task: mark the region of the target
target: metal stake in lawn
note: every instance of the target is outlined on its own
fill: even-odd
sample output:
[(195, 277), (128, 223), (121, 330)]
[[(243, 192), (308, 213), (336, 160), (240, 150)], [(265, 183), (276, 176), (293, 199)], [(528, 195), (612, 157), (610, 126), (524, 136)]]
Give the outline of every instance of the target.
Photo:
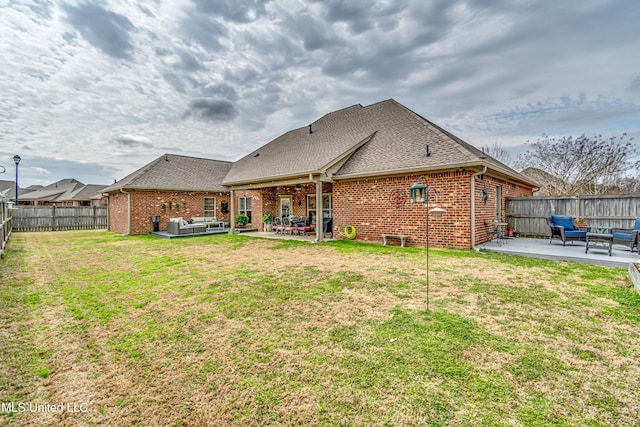
[[(421, 175), (416, 180), (409, 190), (411, 204), (424, 203), (426, 207), (426, 277), (427, 291), (426, 308), (429, 312), (429, 286), (430, 282), (429, 271), (429, 218), (430, 214), (433, 214), (434, 218), (440, 218), (444, 215), (445, 210), (437, 206), (437, 199), (436, 201), (436, 205), (433, 209), (429, 210), (429, 201), (428, 199), (430, 191), (433, 191), (437, 198), (439, 192), (434, 188), (429, 186), (429, 184), (425, 176)], [(420, 184), (420, 180), (424, 180), (425, 184)]]

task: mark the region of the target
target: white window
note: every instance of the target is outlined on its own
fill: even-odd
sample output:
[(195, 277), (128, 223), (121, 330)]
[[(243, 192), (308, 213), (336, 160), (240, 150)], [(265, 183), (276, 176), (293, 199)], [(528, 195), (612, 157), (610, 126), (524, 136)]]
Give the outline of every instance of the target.
[(252, 201), (251, 197), (239, 197), (238, 200), (238, 213), (241, 214), (246, 214), (249, 218), (249, 222), (251, 222), (251, 201)]
[[(323, 194), (323, 218), (332, 218), (332, 198), (331, 194)], [(315, 221), (316, 215), (316, 198), (315, 194), (308, 194), (307, 197), (307, 215), (312, 217)]]
[(215, 197), (205, 197), (204, 200), (204, 216), (207, 217), (216, 217), (216, 201)]

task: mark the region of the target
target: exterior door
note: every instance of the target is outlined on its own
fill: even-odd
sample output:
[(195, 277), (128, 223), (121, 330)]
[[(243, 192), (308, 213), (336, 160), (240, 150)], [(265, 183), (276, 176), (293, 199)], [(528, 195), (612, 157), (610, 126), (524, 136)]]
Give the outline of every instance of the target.
[(291, 215), (292, 215), (292, 197), (290, 196), (279, 196), (279, 216), (282, 217), (287, 217)]

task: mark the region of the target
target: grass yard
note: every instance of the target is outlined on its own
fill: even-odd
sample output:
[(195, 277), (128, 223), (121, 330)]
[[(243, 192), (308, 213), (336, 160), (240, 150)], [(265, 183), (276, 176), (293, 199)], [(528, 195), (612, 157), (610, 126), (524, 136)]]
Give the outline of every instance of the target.
[[(640, 298), (631, 287), (626, 270), (453, 250), (431, 250), (431, 312), (425, 310), (425, 248), (399, 248), (340, 241), (315, 245), (301, 242), (264, 240), (232, 235), (166, 240), (150, 236), (122, 237), (116, 233), (92, 232), (14, 233), (0, 268), (0, 343), (2, 411), (0, 425), (177, 425), (462, 425), (589, 426), (638, 425), (640, 421)], [(19, 411), (19, 405), (71, 404), (79, 412)]]

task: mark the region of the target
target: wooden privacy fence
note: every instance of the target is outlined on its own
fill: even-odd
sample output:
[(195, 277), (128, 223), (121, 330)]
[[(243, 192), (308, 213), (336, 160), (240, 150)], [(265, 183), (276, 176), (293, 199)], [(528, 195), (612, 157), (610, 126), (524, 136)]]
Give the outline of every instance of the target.
[(552, 215), (569, 215), (576, 218), (587, 217), (587, 226), (603, 226), (617, 228), (632, 228), (636, 218), (640, 218), (640, 194), (624, 194), (620, 195), (598, 195), (531, 197), (516, 197), (508, 198), (506, 206), (507, 220), (513, 230), (527, 236), (550, 236), (550, 230), (546, 223), (545, 218)]
[(11, 210), (8, 209), (8, 200), (0, 196), (0, 222), (1, 226), (0, 235), (0, 258), (4, 253), (7, 241), (12, 231), (12, 221)]
[(40, 206), (21, 206), (18, 208), (13, 209), (13, 231), (59, 231), (74, 230), (103, 229), (107, 228), (107, 208), (94, 206), (72, 207)]

